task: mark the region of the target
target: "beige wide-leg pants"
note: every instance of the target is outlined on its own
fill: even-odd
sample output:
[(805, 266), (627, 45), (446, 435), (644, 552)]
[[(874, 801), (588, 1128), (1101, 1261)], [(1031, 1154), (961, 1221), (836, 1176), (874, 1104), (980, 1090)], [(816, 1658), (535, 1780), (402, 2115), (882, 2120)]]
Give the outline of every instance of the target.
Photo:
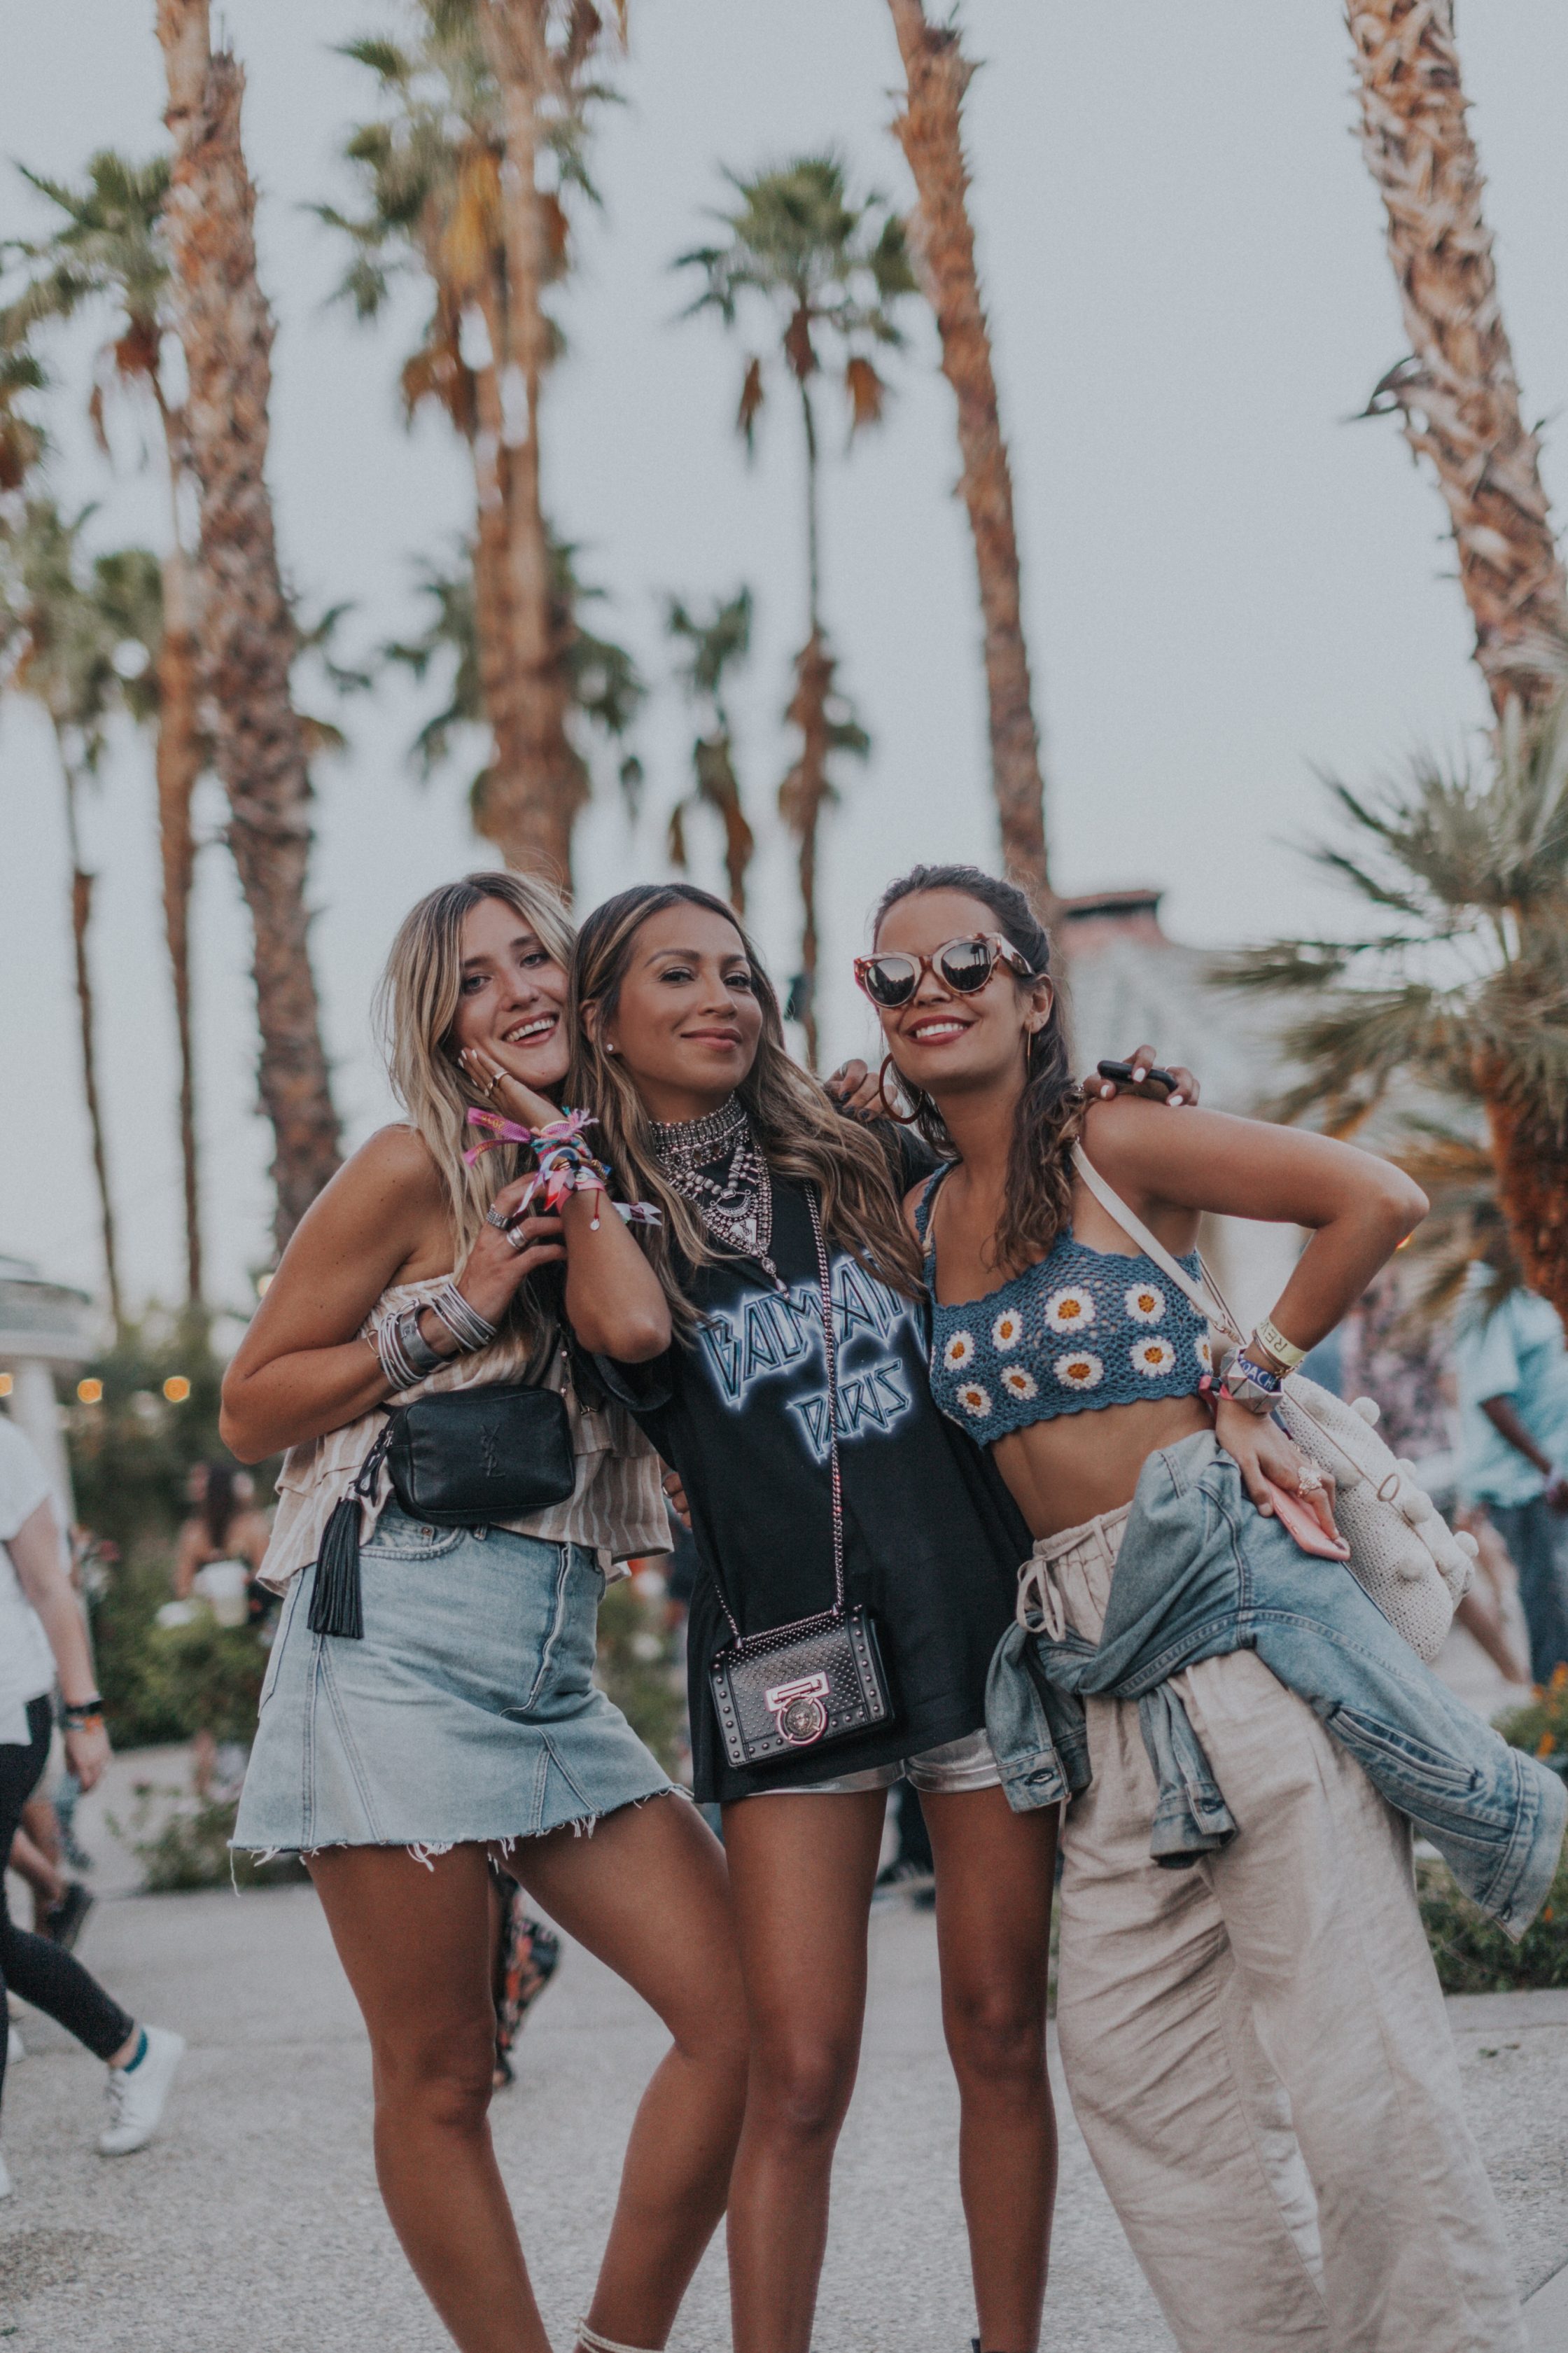
[[(1133, 1702), (1087, 1700), (1092, 1783), (1068, 1808), (1064, 1840), (1058, 2024), (1066, 2080), (1089, 2148), (1183, 2353), (1524, 2353), (1516, 2285), (1494, 2200), (1463, 2112), (1452, 2040), (1415, 1903), (1408, 1828), (1300, 1700), (1249, 1651), (1200, 1662), (1173, 1678), (1239, 1828), (1229, 1847), (1182, 1872), (1156, 1866), (1148, 1851), (1156, 1789)], [(1125, 1511), (1037, 1544), (1032, 1569), (1067, 1621), (1098, 1640)]]

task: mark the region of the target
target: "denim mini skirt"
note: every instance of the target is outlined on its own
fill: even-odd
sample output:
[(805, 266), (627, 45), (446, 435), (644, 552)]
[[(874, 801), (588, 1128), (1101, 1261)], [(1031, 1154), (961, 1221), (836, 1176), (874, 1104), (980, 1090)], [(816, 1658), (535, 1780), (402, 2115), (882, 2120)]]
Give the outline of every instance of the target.
[(589, 1550), (499, 1529), (431, 1528), (388, 1505), (361, 1552), (363, 1640), (313, 1635), (309, 1624), (314, 1563), (291, 1580), (260, 1697), (258, 1730), (243, 1787), (233, 1844), (247, 1851), (310, 1851), (335, 1845), (398, 1844), (418, 1851), (540, 1835), (569, 1825), (586, 1830), (603, 1814), (670, 1790), (673, 1785), (617, 1709), (592, 1683), (603, 1576)]

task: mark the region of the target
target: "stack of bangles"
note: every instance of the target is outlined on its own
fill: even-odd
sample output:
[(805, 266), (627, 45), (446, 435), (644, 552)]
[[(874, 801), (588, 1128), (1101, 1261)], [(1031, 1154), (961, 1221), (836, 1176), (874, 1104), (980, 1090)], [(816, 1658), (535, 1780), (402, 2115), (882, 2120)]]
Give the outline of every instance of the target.
[[(568, 1110), (560, 1120), (534, 1132), (491, 1111), (470, 1106), (467, 1122), (482, 1132), (485, 1140), (464, 1153), (465, 1165), (472, 1166), (486, 1151), (507, 1143), (531, 1148), (536, 1157), (521, 1198), (510, 1210), (489, 1209), (486, 1222), (504, 1234), (510, 1247), (520, 1253), (530, 1245), (522, 1222), (536, 1206), (555, 1214), (574, 1191), (605, 1192), (610, 1172), (592, 1155), (583, 1139), (584, 1129), (594, 1124), (590, 1114)], [(499, 1327), (476, 1311), (450, 1278), (434, 1298), (388, 1314), (374, 1326), (370, 1336), (393, 1392), (411, 1388), (450, 1359), (430, 1345), (420, 1329), (420, 1317), (427, 1308), (456, 1341), (458, 1354), (472, 1353), (491, 1344)], [(627, 1223), (658, 1223), (662, 1214), (655, 1204), (613, 1204)], [(601, 1221), (596, 1210), (590, 1226), (596, 1231)]]
[(1250, 1341), (1228, 1352), (1223, 1359), (1217, 1394), (1261, 1418), (1272, 1414), (1279, 1403), (1282, 1391), (1284, 1375), (1299, 1367), (1308, 1352), (1289, 1341), (1271, 1320), (1266, 1318), (1256, 1329)]

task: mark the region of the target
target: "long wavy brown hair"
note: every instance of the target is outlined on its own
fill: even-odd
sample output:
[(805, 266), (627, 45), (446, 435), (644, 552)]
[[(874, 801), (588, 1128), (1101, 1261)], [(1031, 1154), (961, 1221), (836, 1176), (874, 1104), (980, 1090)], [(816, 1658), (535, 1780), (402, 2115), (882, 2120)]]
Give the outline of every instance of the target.
[[(603, 1050), (603, 1029), (614, 1016), (640, 929), (653, 916), (682, 902), (721, 916), (739, 934), (762, 1012), (762, 1030), (754, 1063), (736, 1089), (772, 1172), (818, 1188), (825, 1232), (889, 1285), (910, 1297), (922, 1292), (920, 1255), (902, 1214), (892, 1159), (885, 1145), (838, 1111), (823, 1087), (788, 1055), (778, 998), (752, 942), (727, 902), (692, 885), (637, 885), (617, 894), (587, 916), (580, 929), (573, 968), (571, 1101), (597, 1117), (595, 1140), (627, 1198), (656, 1202), (663, 1211), (663, 1228), (653, 1231), (652, 1255), (679, 1327), (689, 1335), (698, 1317), (679, 1287), (675, 1261), (695, 1270), (729, 1254), (715, 1247), (693, 1205), (670, 1186), (653, 1147), (652, 1122), (623, 1062)], [(589, 1008), (597, 1008), (593, 1025), (583, 1018)]]
[[(457, 1061), (452, 1033), (461, 999), (463, 923), (469, 913), (490, 898), (510, 906), (563, 971), (570, 968), (575, 936), (563, 901), (549, 882), (502, 871), (476, 871), (428, 892), (405, 915), (394, 940), (374, 1001), (375, 1024), (395, 1093), (430, 1151), (454, 1225), (456, 1264), (462, 1265), (499, 1190), (521, 1174), (525, 1164), (517, 1146), (506, 1145), (487, 1152), (470, 1167), (462, 1156), (474, 1134), (467, 1124), (468, 1109), (486, 1101)], [(523, 1282), (507, 1316), (508, 1324), (529, 1334), (537, 1349), (545, 1346), (558, 1315), (561, 1289), (552, 1269), (544, 1269)]]
[[(1059, 982), (1051, 975), (1049, 937), (1020, 889), (970, 865), (919, 865), (886, 887), (877, 909), (873, 939), (891, 908), (910, 897), (935, 892), (959, 892), (980, 902), (994, 916), (996, 928), (1025, 958), (1035, 979), (1053, 977), (1053, 1003), (1048, 1019), (1028, 1040), (1025, 1083), (1016, 1106), (1002, 1219), (983, 1254), (990, 1264), (1011, 1274), (1046, 1256), (1059, 1233), (1070, 1228), (1072, 1209), (1071, 1146), (1081, 1132), (1087, 1103), (1081, 1086), (1071, 1076)], [(956, 1148), (934, 1102), (899, 1076), (917, 1132), (944, 1159), (957, 1159)], [(1014, 983), (1023, 996), (1030, 984), (1019, 977)]]

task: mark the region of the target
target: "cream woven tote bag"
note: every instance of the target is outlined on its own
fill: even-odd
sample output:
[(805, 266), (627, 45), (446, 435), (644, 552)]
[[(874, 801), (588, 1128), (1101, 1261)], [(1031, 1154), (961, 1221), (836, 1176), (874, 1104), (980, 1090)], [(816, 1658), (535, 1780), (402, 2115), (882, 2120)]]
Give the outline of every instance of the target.
[[(1380, 1409), (1370, 1398), (1346, 1403), (1298, 1372), (1285, 1377), (1279, 1416), (1294, 1443), (1336, 1479), (1334, 1518), (1352, 1552), (1346, 1566), (1395, 1630), (1427, 1664), (1435, 1660), (1472, 1577), (1476, 1539), (1454, 1534), (1415, 1478), (1413, 1462), (1396, 1458), (1373, 1428)], [(1074, 1145), (1074, 1166), (1090, 1193), (1227, 1341), (1238, 1345), (1246, 1339), (1205, 1265), (1196, 1283)]]

